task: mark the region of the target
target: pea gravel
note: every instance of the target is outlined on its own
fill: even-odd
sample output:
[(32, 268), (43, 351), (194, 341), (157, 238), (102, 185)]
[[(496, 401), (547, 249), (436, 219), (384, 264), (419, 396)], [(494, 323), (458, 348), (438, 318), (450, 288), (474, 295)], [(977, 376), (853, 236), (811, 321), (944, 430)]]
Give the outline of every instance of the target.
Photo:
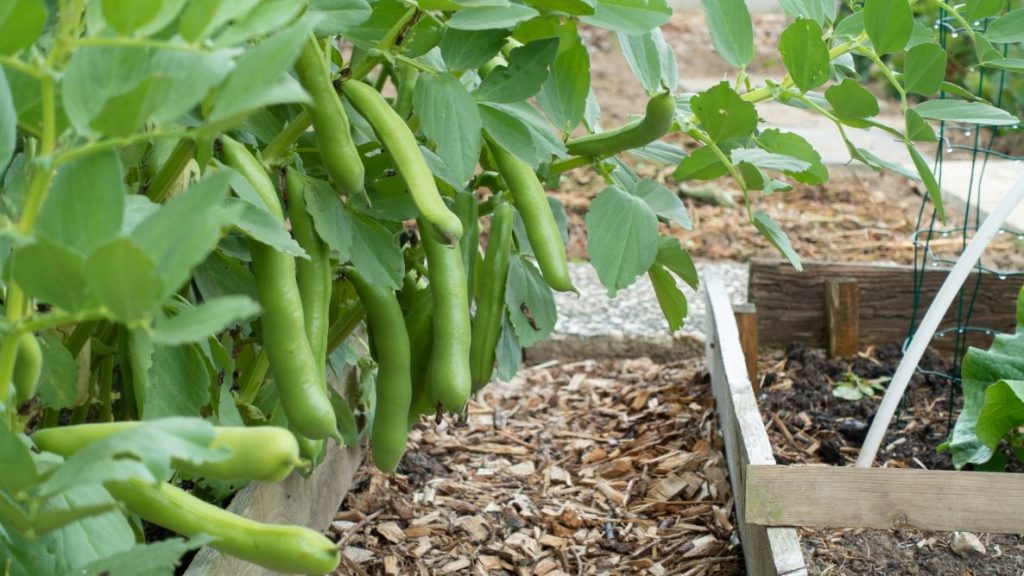
[[(645, 275), (633, 286), (618, 293), (614, 299), (610, 298), (607, 290), (600, 282), (595, 270), (587, 263), (572, 263), (569, 268), (573, 281), (580, 294), (564, 293), (555, 294), (559, 314), (554, 337), (582, 337), (611, 336), (629, 338), (647, 338), (667, 335), (669, 331), (649, 278)], [(713, 268), (722, 274), (734, 303), (746, 302), (749, 265), (742, 262), (697, 262), (698, 271)], [(679, 335), (704, 337), (704, 296), (680, 282), (688, 302), (688, 315)]]

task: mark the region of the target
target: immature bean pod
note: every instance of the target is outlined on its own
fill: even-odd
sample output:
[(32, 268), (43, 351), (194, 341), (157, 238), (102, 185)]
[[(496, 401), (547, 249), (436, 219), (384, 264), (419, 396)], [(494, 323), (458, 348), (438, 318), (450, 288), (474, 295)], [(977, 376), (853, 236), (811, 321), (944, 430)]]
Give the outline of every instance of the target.
[(644, 118), (629, 123), (615, 130), (588, 135), (568, 141), (566, 146), (569, 153), (576, 156), (609, 156), (625, 151), (643, 147), (663, 137), (671, 128), (676, 110), (676, 100), (670, 92), (661, 92), (648, 101)]
[(447, 246), (432, 227), (420, 219), (419, 228), (426, 255), (433, 303), (433, 343), (428, 378), (434, 396), (448, 411), (461, 412), (469, 398), (472, 388), (469, 360), (471, 341), (471, 324), (465, 272), (459, 247)]
[[(231, 454), (227, 459), (213, 462), (193, 463), (185, 461), (173, 461), (172, 465), (175, 469), (212, 479), (243, 480), (266, 482), (279, 482), (288, 476), (299, 462), (300, 450), (295, 438), (291, 432), (285, 429), (271, 426), (241, 427), (217, 427), (210, 448), (227, 448)], [(32, 434), (31, 438), (37, 447), (45, 451), (68, 457), (94, 443), (138, 427), (142, 422), (127, 422), (95, 423), (41, 429)]]
[(311, 34), (294, 66), (300, 82), (312, 98), (313, 102), (307, 109), (310, 115), (315, 132), (323, 165), (338, 188), (344, 193), (350, 196), (364, 193), (364, 169), (360, 156), (352, 138), (350, 122), (338, 95), (331, 81), (328, 65), (315, 38)]
[(412, 355), (411, 365), (412, 383), (412, 398), (409, 411), (409, 423), (410, 427), (423, 415), (436, 412), (437, 401), (433, 398), (428, 379), (428, 373), (433, 342), (433, 301), (430, 287), (413, 286), (409, 288), (412, 292), (403, 295), (409, 304), (405, 319)]
[[(296, 278), (297, 271), (294, 258), (252, 239), (249, 243), (259, 303), (263, 309), (262, 324), (263, 341), (284, 411), (292, 428), (308, 438), (319, 439), (337, 435), (337, 424), (324, 382), (323, 363), (317, 359), (307, 337), (302, 300)], [(241, 173), (257, 191), (271, 212), (283, 220), (284, 216), (273, 184), (262, 166), (245, 147), (227, 138), (223, 138), (222, 143), (228, 165)]]
[(565, 248), (559, 229), (545, 191), (534, 171), (528, 164), (491, 141), (490, 149), (495, 159), (499, 171), (507, 184), (515, 205), (523, 220), (529, 241), (544, 278), (550, 287), (558, 291), (567, 292), (575, 290), (569, 273)]
[(24, 333), (19, 336), (15, 368), (12, 377), (16, 401), (19, 405), (31, 399), (35, 394), (42, 371), (43, 356), (38, 340), (33, 333)]
[(375, 409), (371, 440), (371, 444), (374, 463), (381, 470), (389, 473), (395, 471), (405, 451), (407, 434), (407, 420), (411, 398), (411, 358), (409, 337), (396, 294), (392, 289), (369, 283), (354, 269), (348, 268), (345, 272), (354, 285), (367, 314), (367, 323), (376, 354), (378, 366)]
[(455, 201), (455, 211), (462, 222), (464, 233), (460, 239), (459, 244), (467, 279), (467, 294), (471, 301), (476, 293), (476, 277), (477, 257), (479, 250), (479, 204), (474, 193), (470, 192), (458, 192)]
[(333, 288), (330, 255), (330, 249), (317, 233), (311, 216), (307, 209), (305, 194), (307, 183), (303, 175), (296, 168), (286, 170), (286, 196), (293, 237), (309, 256), (309, 260), (301, 259), (296, 262), (298, 288), (302, 300), (306, 333), (315, 357), (323, 365), (326, 361), (331, 293)]
[(405, 182), (422, 217), (440, 232), (446, 244), (455, 244), (463, 234), (461, 221), (446, 205), (438, 190), (431, 171), (418, 147), (415, 137), (407, 125), (382, 96), (373, 87), (358, 81), (347, 81), (342, 84), (342, 90), (345, 96), (374, 129), (384, 147), (391, 155), (398, 172)]
[(472, 343), (470, 357), (470, 362), (474, 392), (479, 391), (489, 382), (493, 373), (495, 360), (495, 351), (500, 335), (505, 306), (505, 290), (510, 260), (515, 212), (512, 206), (504, 201), (495, 207), (492, 219), (485, 257), (482, 264), (482, 282), (475, 316), (472, 327)]
[(202, 533), (212, 537), (211, 547), (224, 553), (261, 566), (273, 571), (290, 574), (330, 574), (336, 569), (340, 561), (339, 549), (333, 542), (318, 532), (304, 527), (261, 523), (235, 514), (205, 502), (172, 485), (165, 483), (154, 485), (138, 480), (110, 482), (105, 485), (114, 498), (124, 503), (130, 511), (147, 521), (187, 537), (191, 537)]

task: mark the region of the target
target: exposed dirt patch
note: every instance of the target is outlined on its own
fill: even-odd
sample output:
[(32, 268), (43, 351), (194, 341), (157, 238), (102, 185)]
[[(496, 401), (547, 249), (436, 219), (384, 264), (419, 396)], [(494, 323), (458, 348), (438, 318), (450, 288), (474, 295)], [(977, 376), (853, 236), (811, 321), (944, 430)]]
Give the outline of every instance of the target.
[[(843, 381), (850, 372), (866, 380), (893, 375), (900, 358), (900, 347), (893, 345), (870, 350), (854, 358), (829, 360), (821, 350), (798, 347), (760, 360), (765, 377), (760, 402), (777, 460), (783, 464), (798, 463), (853, 464), (880, 399), (876, 397), (853, 401), (836, 398), (832, 393), (835, 383)], [(1024, 569), (1024, 539), (1014, 535), (978, 535), (986, 553), (963, 557), (952, 551), (953, 534), (920, 532), (913, 530), (802, 530), (802, 545), (811, 574), (832, 575), (884, 574), (889, 575), (1020, 575)], [(887, 436), (878, 461), (887, 467), (952, 469), (949, 454), (936, 452), (936, 447), (945, 440), (949, 429), (949, 382), (942, 378), (918, 373), (910, 385), (903, 410)], [(947, 373), (946, 361), (934, 354), (927, 354), (921, 365), (923, 369)], [(958, 393), (952, 407), (956, 413), (961, 406)]]
[(410, 448), (395, 476), (386, 476), (364, 465), (331, 531), (344, 545), (345, 557), (340, 574), (463, 574), (567, 576), (608, 574), (732, 576), (742, 574), (742, 560), (733, 532), (732, 501), (722, 452), (708, 440), (717, 428), (709, 389), (698, 379), (699, 361), (663, 366), (643, 359), (609, 362), (586, 361), (563, 365), (556, 362), (525, 370), (510, 383), (489, 388), (470, 406), (468, 420), (461, 424), (421, 422), (410, 436)]

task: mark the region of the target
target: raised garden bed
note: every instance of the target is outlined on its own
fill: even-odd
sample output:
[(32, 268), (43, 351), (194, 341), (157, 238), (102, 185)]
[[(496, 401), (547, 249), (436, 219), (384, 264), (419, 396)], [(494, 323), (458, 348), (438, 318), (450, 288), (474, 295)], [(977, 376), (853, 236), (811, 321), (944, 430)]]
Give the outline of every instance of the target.
[[(732, 468), (730, 477), (736, 493), (744, 495), (737, 510), (749, 574), (854, 573), (917, 574), (1016, 574), (1021, 570), (1024, 545), (1018, 536), (981, 535), (977, 542), (990, 544), (985, 554), (973, 546), (975, 536), (935, 534), (921, 531), (1022, 532), (1018, 511), (1024, 502), (1024, 478), (1017, 474), (995, 475), (927, 469), (920, 456), (935, 448), (936, 422), (919, 423), (928, 410), (943, 403), (943, 396), (926, 394), (924, 411), (912, 400), (908, 425), (896, 433), (886, 449), (886, 468), (864, 469), (822, 466), (776, 465), (775, 452), (787, 463), (844, 462), (856, 453), (864, 422), (842, 414), (848, 410), (822, 411), (825, 406), (849, 407), (831, 396), (830, 368), (819, 370), (816, 386), (785, 372), (786, 362), (777, 363), (781, 373), (767, 379), (762, 394), (767, 411), (762, 415), (749, 382), (731, 304), (719, 295), (720, 281), (709, 275), (708, 355)], [(802, 546), (795, 548), (795, 540), (762, 537), (784, 527), (804, 527)], [(821, 530), (838, 527), (847, 529), (840, 533)], [(730, 426), (738, 433), (728, 441)], [(795, 567), (797, 554), (805, 568)], [(818, 366), (829, 366), (820, 355)], [(845, 368), (852, 371), (858, 359)], [(774, 431), (770, 440), (766, 426)], [(870, 405), (860, 407), (870, 413)]]

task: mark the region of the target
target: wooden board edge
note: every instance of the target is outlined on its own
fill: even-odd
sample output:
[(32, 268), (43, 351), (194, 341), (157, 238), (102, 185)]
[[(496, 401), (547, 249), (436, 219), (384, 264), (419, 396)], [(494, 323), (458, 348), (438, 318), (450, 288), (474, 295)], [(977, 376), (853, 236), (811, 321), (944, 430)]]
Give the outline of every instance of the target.
[(1012, 473), (959, 472), (915, 469), (859, 468), (806, 465), (784, 466), (750, 465), (746, 469), (745, 522), (766, 527), (788, 527), (870, 529), (912, 528), (932, 531), (1024, 534), (1024, 519), (1020, 514), (1024, 501), (1024, 475)]
[(774, 458), (747, 372), (734, 314), (722, 278), (711, 270), (704, 275), (705, 296), (707, 304), (705, 349), (707, 366), (711, 376), (721, 430), (725, 443), (731, 484), (736, 505), (737, 526), (744, 549), (744, 559), (748, 574), (755, 576), (807, 576), (807, 570), (796, 530), (789, 528), (768, 528), (748, 523), (744, 520), (745, 476), (746, 466), (752, 459), (760, 463), (773, 464)]

